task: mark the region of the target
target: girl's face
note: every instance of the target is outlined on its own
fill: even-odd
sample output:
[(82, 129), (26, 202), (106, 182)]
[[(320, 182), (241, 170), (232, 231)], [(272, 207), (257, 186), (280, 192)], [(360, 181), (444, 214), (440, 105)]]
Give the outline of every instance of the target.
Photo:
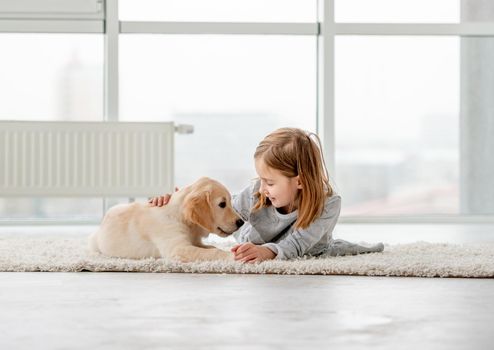
[(269, 198), (274, 207), (281, 209), (281, 212), (288, 213), (291, 207), (292, 211), (298, 208), (296, 201), (299, 189), (302, 189), (298, 176), (294, 177), (289, 177), (285, 176), (278, 170), (269, 167), (260, 159), (255, 159), (255, 165), (256, 171), (261, 181), (261, 183), (259, 191)]

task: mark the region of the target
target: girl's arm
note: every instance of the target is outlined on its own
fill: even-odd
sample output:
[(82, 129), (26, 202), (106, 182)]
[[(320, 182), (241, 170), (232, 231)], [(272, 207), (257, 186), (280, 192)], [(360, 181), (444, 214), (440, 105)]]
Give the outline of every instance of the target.
[(305, 229), (296, 229), (277, 243), (267, 243), (262, 245), (272, 250), (276, 255), (276, 259), (289, 259), (305, 255), (309, 250), (326, 236), (327, 236), (328, 242), (332, 235), (332, 232), (338, 220), (341, 208), (341, 198), (339, 195), (335, 195), (327, 200), (322, 216), (315, 220), (310, 226)]

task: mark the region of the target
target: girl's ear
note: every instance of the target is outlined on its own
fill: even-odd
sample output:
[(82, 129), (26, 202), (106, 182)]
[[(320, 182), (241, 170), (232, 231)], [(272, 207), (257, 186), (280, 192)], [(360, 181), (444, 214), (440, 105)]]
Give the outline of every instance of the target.
[(302, 184), (300, 180), (299, 176), (296, 176), (297, 185), (297, 189), (302, 189)]

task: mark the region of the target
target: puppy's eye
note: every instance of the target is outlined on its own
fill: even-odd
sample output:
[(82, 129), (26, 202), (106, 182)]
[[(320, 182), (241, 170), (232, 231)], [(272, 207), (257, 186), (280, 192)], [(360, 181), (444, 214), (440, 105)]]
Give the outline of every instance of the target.
[(220, 202), (219, 205), (221, 208), (225, 208), (226, 206), (226, 202), (222, 201), (224, 202)]

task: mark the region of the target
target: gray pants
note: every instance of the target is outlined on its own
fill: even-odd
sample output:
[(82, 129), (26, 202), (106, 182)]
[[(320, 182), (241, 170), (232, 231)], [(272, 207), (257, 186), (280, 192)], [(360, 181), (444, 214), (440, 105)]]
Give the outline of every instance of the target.
[(364, 246), (353, 243), (341, 239), (331, 240), (327, 250), (320, 255), (333, 256), (356, 255), (366, 253), (382, 252), (384, 249), (383, 243), (379, 243), (374, 245), (368, 246)]

